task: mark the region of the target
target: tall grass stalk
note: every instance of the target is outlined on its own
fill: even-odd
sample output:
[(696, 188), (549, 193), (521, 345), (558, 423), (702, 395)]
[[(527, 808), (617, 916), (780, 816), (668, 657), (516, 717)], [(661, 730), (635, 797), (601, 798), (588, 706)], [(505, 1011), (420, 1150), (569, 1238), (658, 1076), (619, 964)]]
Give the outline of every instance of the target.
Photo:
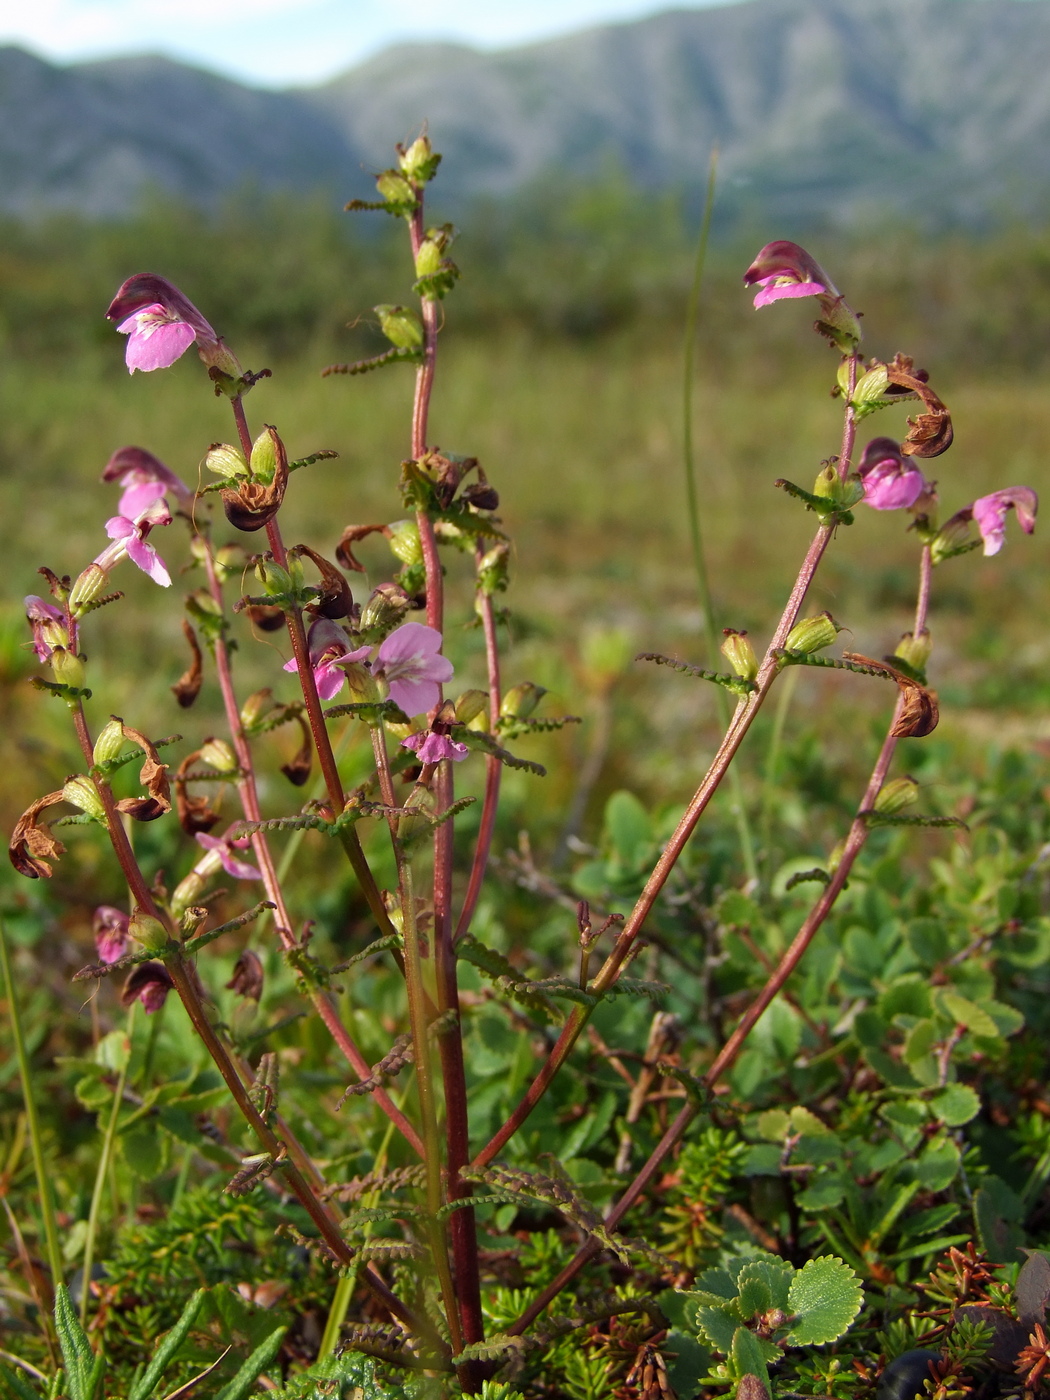
[[(80, 1308), (80, 1324), (86, 1328), (91, 1289), (91, 1278), (101, 1205), (115, 1141), (131, 1052), (130, 1043), (128, 1053), (119, 1071), (114, 1091), (111, 1110), (105, 1131), (90, 1204), (87, 1229), (84, 1246)], [(129, 1011), (126, 1033), (130, 1042), (134, 1026), (136, 1004), (133, 1002)]]
[(18, 1064), (40, 1205), (48, 1262), (51, 1272), (53, 1289), (63, 1281), (63, 1266), (50, 1181), (44, 1161), (39, 1121), (28, 1056), (26, 1049), (19, 1006), (9, 956), (4, 923), (0, 919), (0, 959), (8, 1001), (11, 1031)]
[[(708, 647), (708, 664), (713, 668), (717, 666), (719, 651), (718, 635), (707, 569), (700, 523), (693, 426), (695, 351), (700, 303), (717, 179), (718, 147), (712, 146), (705, 199), (697, 241), (692, 282), (687, 302), (683, 360), (682, 423), (683, 462), (686, 491), (687, 513), (698, 595)], [(757, 884), (758, 870), (739, 772), (733, 767), (729, 773), (730, 796), (745, 870), (749, 884)], [(717, 703), (722, 729), (727, 727), (730, 715), (728, 699), (724, 691), (717, 688)]]

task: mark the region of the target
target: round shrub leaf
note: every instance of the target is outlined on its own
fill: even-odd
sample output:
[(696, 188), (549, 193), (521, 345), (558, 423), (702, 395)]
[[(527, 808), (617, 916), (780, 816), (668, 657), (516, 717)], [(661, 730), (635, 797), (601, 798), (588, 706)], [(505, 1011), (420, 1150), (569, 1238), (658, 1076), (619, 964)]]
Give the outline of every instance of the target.
[(958, 1083), (952, 1083), (931, 1099), (931, 1105), (937, 1118), (948, 1126), (961, 1126), (974, 1118), (980, 1109), (980, 1100), (976, 1092), (970, 1086)]
[(861, 1285), (854, 1271), (838, 1257), (823, 1256), (809, 1261), (795, 1276), (789, 1289), (788, 1306), (798, 1317), (786, 1340), (790, 1345), (818, 1345), (835, 1340), (845, 1332), (859, 1312), (862, 1300)]

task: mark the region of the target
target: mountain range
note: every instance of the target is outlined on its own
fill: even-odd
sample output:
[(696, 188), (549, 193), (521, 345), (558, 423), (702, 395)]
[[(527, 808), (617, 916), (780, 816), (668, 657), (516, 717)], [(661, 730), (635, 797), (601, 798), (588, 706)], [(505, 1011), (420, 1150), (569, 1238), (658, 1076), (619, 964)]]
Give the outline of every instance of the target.
[(599, 26), (556, 40), (494, 52), (436, 43), (395, 46), (320, 87), (261, 90), (161, 57), (145, 56), (57, 66), (16, 47), (0, 48), (0, 210), (25, 217), (67, 209), (102, 218), (127, 214), (150, 189), (210, 205), (235, 188), (322, 189), (338, 199), (369, 195), (369, 174), (390, 163), (394, 141), (411, 139), (425, 121), (444, 159), (442, 201), (452, 208), (479, 196), (501, 197), (549, 179), (587, 183), (615, 169), (644, 187), (701, 186), (713, 144), (719, 146), (722, 199), (734, 208), (813, 221), (849, 222), (872, 215), (965, 224), (1039, 217), (1050, 205), (1050, 0), (748, 0), (713, 8), (669, 11), (640, 21)]

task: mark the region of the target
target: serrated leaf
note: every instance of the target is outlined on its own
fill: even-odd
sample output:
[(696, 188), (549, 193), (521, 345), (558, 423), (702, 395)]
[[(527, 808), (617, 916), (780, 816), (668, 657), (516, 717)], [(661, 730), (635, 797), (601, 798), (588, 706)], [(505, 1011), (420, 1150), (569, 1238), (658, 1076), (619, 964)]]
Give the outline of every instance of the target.
[(948, 1126), (960, 1126), (972, 1120), (980, 1110), (980, 1098), (971, 1086), (952, 1082), (930, 1100), (930, 1104), (937, 1118)]
[(767, 1395), (771, 1394), (767, 1367), (768, 1363), (779, 1355), (778, 1349), (770, 1343), (760, 1339), (746, 1328), (739, 1327), (734, 1335), (731, 1351), (733, 1366), (737, 1379), (747, 1375), (754, 1376), (764, 1385)]
[(729, 1300), (735, 1298), (737, 1291), (735, 1278), (725, 1268), (714, 1267), (703, 1270), (696, 1282), (708, 1293)]
[(131, 1048), (130, 1039), (124, 1031), (114, 1030), (101, 1038), (95, 1050), (94, 1059), (101, 1068), (118, 1074), (126, 1068), (130, 1058)]
[(740, 1329), (740, 1318), (733, 1312), (729, 1312), (728, 1305), (724, 1308), (701, 1305), (697, 1310), (695, 1322), (700, 1333), (717, 1349), (727, 1355), (731, 1353), (735, 1333)]
[(771, 1143), (782, 1143), (788, 1134), (791, 1125), (791, 1121), (787, 1112), (782, 1109), (769, 1109), (760, 1114), (756, 1123), (756, 1130), (763, 1141)]
[(986, 1039), (999, 1039), (999, 1028), (989, 1013), (972, 1001), (953, 992), (939, 990), (935, 997), (938, 1008), (958, 1025), (962, 1026), (973, 1034)]
[[(768, 1256), (748, 1261), (740, 1271), (737, 1281), (740, 1311), (745, 1317), (752, 1316), (754, 1312), (772, 1307), (783, 1309), (787, 1304), (789, 1287), (794, 1274), (793, 1268), (788, 1261), (772, 1256)], [(752, 1284), (760, 1279), (770, 1299), (762, 1309), (753, 1309), (748, 1313), (745, 1304), (745, 1288), (750, 1289)]]
[(792, 1345), (819, 1345), (833, 1341), (844, 1334), (859, 1312), (862, 1302), (861, 1284), (854, 1271), (842, 1260), (834, 1256), (822, 1256), (806, 1263), (793, 1279), (788, 1292), (788, 1307), (799, 1317), (785, 1340)]

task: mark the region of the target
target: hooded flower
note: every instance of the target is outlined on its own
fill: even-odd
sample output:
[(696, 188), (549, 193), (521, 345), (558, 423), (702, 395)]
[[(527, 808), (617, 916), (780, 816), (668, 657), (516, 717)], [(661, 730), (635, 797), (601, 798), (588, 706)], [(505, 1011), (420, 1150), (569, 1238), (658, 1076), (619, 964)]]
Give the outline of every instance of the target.
[(1037, 494), (1031, 489), (1022, 485), (1003, 489), (976, 500), (972, 507), (972, 517), (978, 528), (984, 543), (984, 554), (988, 557), (999, 552), (1005, 540), (1005, 522), (1008, 511), (1012, 508), (1016, 511), (1018, 522), (1025, 533), (1030, 534), (1034, 531), (1038, 502)]
[(453, 677), (453, 664), (439, 652), (443, 641), (441, 633), (423, 624), (410, 622), (399, 627), (382, 642), (372, 666), (373, 673), (386, 681), (392, 700), (410, 717), (433, 709), (440, 701), (440, 685)]
[[(125, 446), (113, 454), (103, 471), (101, 479), (105, 483), (116, 482), (124, 489), (118, 508), (119, 515), (134, 519), (138, 513), (161, 495), (174, 498), (186, 510), (192, 505), (194, 494), (164, 463), (147, 450), (134, 446)], [(159, 482), (163, 488), (160, 493), (133, 494), (148, 486), (152, 486)], [(145, 503), (141, 507), (137, 504), (140, 499)]]
[(132, 276), (121, 287), (106, 313), (106, 318), (117, 323), (118, 332), (129, 336), (126, 351), (126, 363), (131, 374), (137, 369), (147, 372), (171, 366), (195, 341), (206, 363), (212, 363), (212, 353), (220, 348), (219, 337), (201, 313), (177, 287), (159, 275), (146, 273)]
[[(319, 698), (324, 701), (330, 701), (339, 693), (347, 678), (345, 667), (350, 664), (361, 661), (370, 655), (372, 648), (367, 646), (354, 650), (349, 649), (345, 632), (334, 622), (325, 618), (320, 618), (310, 626), (308, 645), (312, 669)], [(298, 661), (293, 657), (282, 669), (291, 672), (298, 672)]]
[(114, 907), (104, 905), (96, 908), (93, 921), (93, 930), (97, 952), (101, 961), (107, 965), (119, 961), (127, 951), (129, 939), (129, 915)]
[(815, 328), (845, 353), (853, 353), (861, 339), (860, 322), (828, 275), (804, 248), (788, 240), (777, 240), (763, 247), (743, 277), (745, 285), (758, 287), (753, 304), (759, 309), (781, 299), (815, 296), (819, 299), (822, 314)]
[(121, 1004), (128, 1008), (136, 999), (141, 1002), (147, 1014), (153, 1014), (161, 1010), (168, 994), (174, 984), (166, 968), (161, 962), (148, 961), (135, 966), (125, 982), (121, 994)]
[[(248, 837), (233, 839), (228, 835), (221, 838), (213, 837), (204, 832), (198, 832), (194, 839), (208, 852), (217, 856), (217, 861), (228, 874), (237, 879), (263, 879), (259, 869), (250, 863), (238, 860), (233, 853), (232, 847), (245, 848), (251, 844)], [(202, 868), (208, 862), (201, 860), (195, 868), (200, 875), (213, 873)]]
[(147, 542), (147, 536), (155, 526), (170, 524), (172, 516), (163, 498), (164, 488), (160, 482), (143, 484), (124, 493), (126, 497), (133, 491), (141, 493), (141, 500), (136, 497), (136, 504), (146, 499), (147, 503), (135, 517), (118, 514), (106, 522), (106, 531), (113, 542), (93, 561), (107, 575), (125, 555), (160, 586), (167, 587), (172, 583), (164, 562), (154, 547)]
[(63, 612), (37, 595), (27, 595), (25, 601), (26, 614), (32, 630), (33, 638), (33, 648), (42, 664), (50, 662), (55, 646), (68, 647), (69, 637)]
[(912, 507), (929, 487), (921, 470), (909, 459), (904, 457), (899, 444), (891, 438), (881, 437), (870, 441), (864, 451), (858, 469), (865, 491), (863, 503), (877, 510), (892, 510)]

